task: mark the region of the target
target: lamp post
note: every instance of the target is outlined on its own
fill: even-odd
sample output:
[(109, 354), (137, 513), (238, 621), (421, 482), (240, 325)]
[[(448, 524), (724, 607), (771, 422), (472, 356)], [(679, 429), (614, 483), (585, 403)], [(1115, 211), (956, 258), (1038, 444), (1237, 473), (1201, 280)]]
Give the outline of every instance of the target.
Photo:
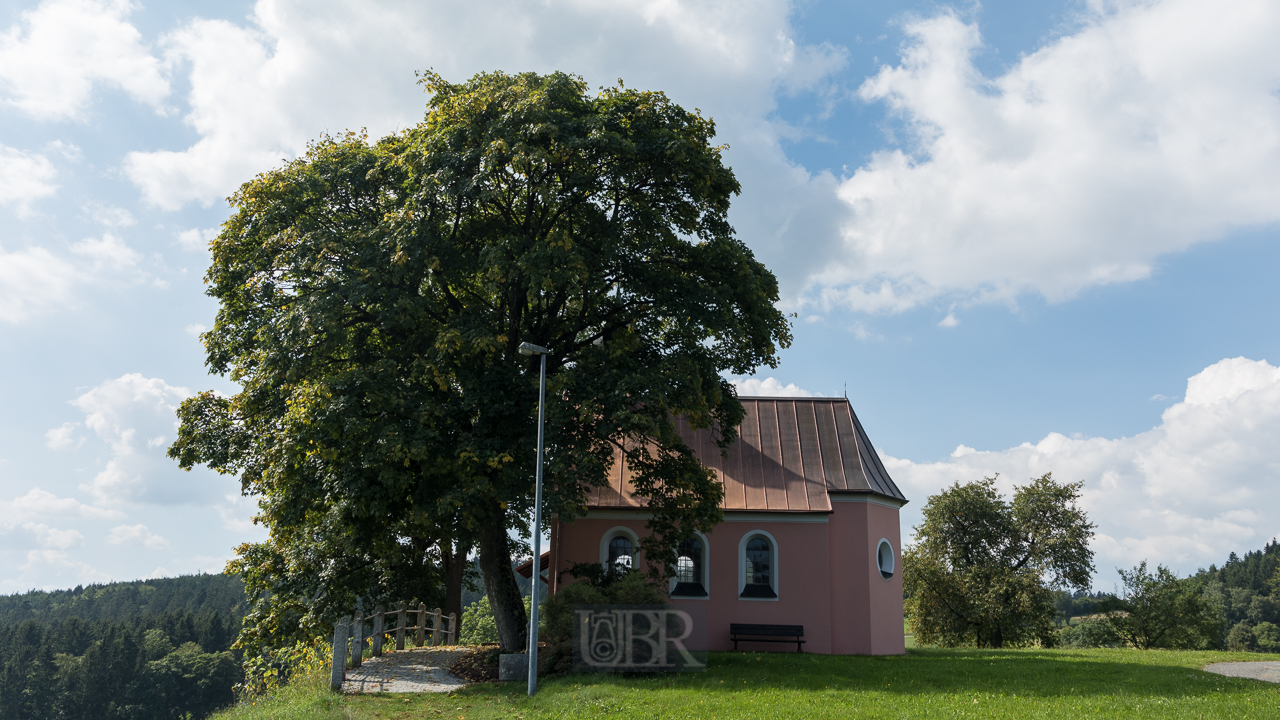
[(539, 355), (541, 361), (538, 412), (537, 454), (535, 493), (535, 513), (533, 535), (533, 556), (531, 564), (532, 574), (530, 626), (528, 636), (528, 695), (533, 696), (537, 689), (538, 612), (538, 601), (539, 587), (537, 583), (541, 580), (540, 563), (541, 551), (540, 547), (541, 529), (543, 454), (543, 424), (545, 397), (546, 357), (551, 350), (524, 341), (519, 347), (519, 352), (525, 356)]

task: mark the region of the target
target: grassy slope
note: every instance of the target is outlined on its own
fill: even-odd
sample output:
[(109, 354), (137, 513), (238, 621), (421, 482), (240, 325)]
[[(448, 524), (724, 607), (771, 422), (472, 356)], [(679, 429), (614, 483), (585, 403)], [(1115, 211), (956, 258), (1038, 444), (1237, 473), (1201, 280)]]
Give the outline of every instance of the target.
[(341, 697), (327, 693), (322, 678), (311, 679), (256, 707), (242, 707), (218, 717), (222, 720), (284, 720), (288, 718), (545, 718), (574, 717), (693, 718), (1005, 718), (1280, 718), (1280, 685), (1223, 677), (1199, 671), (1207, 663), (1234, 660), (1280, 660), (1280, 656), (1236, 653), (1114, 650), (1020, 650), (998, 651), (919, 649), (899, 657), (844, 657), (771, 653), (713, 654), (709, 672), (666, 676), (571, 676), (544, 680), (536, 699), (525, 698), (522, 683), (478, 685), (452, 695), (394, 695)]

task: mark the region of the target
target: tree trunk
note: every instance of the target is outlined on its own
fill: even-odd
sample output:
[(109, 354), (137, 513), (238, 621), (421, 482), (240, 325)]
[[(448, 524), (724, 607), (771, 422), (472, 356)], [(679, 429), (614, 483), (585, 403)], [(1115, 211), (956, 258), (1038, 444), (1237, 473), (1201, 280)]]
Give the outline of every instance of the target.
[(480, 566), (486, 590), (497, 628), (501, 649), (507, 653), (520, 652), (526, 650), (528, 621), (524, 608), (522, 597), (513, 573), (505, 521), (505, 511), (494, 500), (492, 504), (491, 521), (481, 528), (478, 539)]
[(446, 585), (444, 609), (445, 616), (452, 613), (460, 624), (462, 615), (462, 593), (464, 576), (468, 565), (467, 559), (470, 549), (470, 545), (460, 542), (453, 543), (446, 541), (441, 546)]

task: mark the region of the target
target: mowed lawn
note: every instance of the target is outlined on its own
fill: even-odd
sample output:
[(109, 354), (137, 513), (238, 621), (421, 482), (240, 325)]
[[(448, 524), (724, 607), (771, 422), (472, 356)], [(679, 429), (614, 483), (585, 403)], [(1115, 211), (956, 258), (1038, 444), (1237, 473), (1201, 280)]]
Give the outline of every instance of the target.
[(218, 717), (239, 720), (306, 718), (462, 718), (697, 718), (984, 718), (1280, 718), (1280, 685), (1208, 674), (1199, 669), (1210, 662), (1280, 660), (1278, 655), (1208, 652), (1109, 650), (948, 650), (914, 649), (899, 657), (857, 657), (772, 653), (714, 653), (707, 672), (657, 676), (575, 675), (543, 679), (536, 699), (526, 698), (523, 683), (476, 685), (450, 695), (397, 695), (339, 696), (325, 690), (323, 678), (310, 678), (255, 706), (238, 708)]

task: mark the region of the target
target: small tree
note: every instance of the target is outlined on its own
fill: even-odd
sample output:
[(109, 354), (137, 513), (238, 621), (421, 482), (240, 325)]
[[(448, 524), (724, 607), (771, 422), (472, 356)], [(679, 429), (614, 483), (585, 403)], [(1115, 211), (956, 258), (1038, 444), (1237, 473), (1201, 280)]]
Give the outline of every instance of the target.
[(1199, 588), (1188, 580), (1179, 580), (1166, 566), (1158, 565), (1154, 574), (1148, 571), (1145, 560), (1129, 571), (1117, 569), (1125, 588), (1120, 596), (1107, 600), (1102, 606), (1106, 622), (1114, 634), (1133, 647), (1139, 649), (1166, 648), (1197, 648), (1212, 643), (1221, 630), (1221, 620), (1218, 614), (1203, 598)]
[(1059, 484), (1047, 474), (1016, 490), (1012, 502), (1006, 502), (996, 490), (994, 477), (962, 485), (958, 483), (929, 500), (923, 511), (924, 522), (915, 528), (917, 543), (904, 554), (904, 587), (908, 596), (907, 607), (919, 643), (948, 646), (973, 645), (996, 648), (1037, 642), (1053, 645), (1055, 609), (1053, 587), (1087, 588), (1093, 571), (1091, 550), (1087, 547), (1095, 527), (1075, 504), (1083, 483)]

